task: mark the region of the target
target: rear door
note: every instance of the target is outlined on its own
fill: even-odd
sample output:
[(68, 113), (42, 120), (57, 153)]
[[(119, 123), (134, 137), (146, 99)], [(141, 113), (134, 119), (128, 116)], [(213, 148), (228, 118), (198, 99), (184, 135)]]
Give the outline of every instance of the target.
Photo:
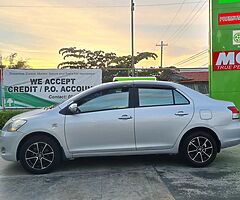
[(138, 96), (138, 102), (136, 102), (137, 106), (135, 109), (135, 123), (136, 145), (138, 150), (142, 150), (147, 149), (151, 150), (158, 149), (168, 149), (172, 147), (175, 143), (178, 137), (183, 130), (191, 120), (193, 115), (193, 103), (177, 90), (169, 88), (163, 88), (140, 87), (136, 88)]

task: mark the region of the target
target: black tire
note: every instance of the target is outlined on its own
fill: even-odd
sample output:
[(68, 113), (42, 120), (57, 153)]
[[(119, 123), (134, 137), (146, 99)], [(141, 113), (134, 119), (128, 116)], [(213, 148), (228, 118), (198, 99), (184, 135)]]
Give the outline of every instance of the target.
[(61, 158), (61, 149), (57, 143), (56, 142), (56, 141), (49, 137), (44, 135), (37, 135), (39, 136), (34, 136), (29, 138), (28, 140), (24, 142), (20, 149), (19, 156), (19, 158), (20, 162), (24, 169), (31, 173), (36, 174), (45, 174), (50, 172), (54, 169), (60, 164)]
[(180, 148), (180, 152), (182, 156), (187, 162), (190, 165), (194, 167), (203, 167), (207, 166), (211, 163), (213, 162), (216, 157), (217, 153), (217, 144), (214, 138), (208, 133), (202, 131), (198, 131), (191, 134), (186, 137), (183, 142)]

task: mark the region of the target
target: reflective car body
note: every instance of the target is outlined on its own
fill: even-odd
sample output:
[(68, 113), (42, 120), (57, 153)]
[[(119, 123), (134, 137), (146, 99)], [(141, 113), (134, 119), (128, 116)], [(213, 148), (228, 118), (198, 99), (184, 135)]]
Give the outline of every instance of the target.
[[(194, 131), (205, 131), (212, 135), (216, 142), (218, 150), (228, 147), (236, 145), (240, 143), (240, 122), (238, 117), (233, 118), (234, 114), (229, 108), (234, 107), (234, 103), (215, 100), (184, 86), (175, 83), (156, 81), (129, 81), (127, 82), (118, 82), (103, 84), (90, 89), (75, 96), (61, 104), (53, 108), (36, 110), (21, 114), (14, 117), (7, 122), (0, 134), (0, 142), (1, 156), (6, 160), (15, 161), (19, 160), (19, 152), (22, 144), (29, 137), (39, 134), (44, 134), (54, 138), (61, 148), (64, 157), (71, 159), (76, 157), (91, 156), (128, 155), (147, 154), (158, 154), (162, 153), (175, 154), (179, 153), (181, 143), (186, 135)], [(8, 125), (17, 120), (25, 120), (26, 123), (13, 132), (8, 132)], [(68, 107), (75, 103), (78, 107), (78, 112), (72, 113)]]

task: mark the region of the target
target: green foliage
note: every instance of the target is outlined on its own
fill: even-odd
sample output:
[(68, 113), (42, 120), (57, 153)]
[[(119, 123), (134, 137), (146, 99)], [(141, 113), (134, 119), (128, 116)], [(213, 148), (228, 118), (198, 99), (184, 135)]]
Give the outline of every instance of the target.
[(6, 110), (4, 111), (0, 111), (0, 129), (2, 129), (2, 128), (7, 121), (14, 116), (15, 116), (22, 113), (28, 111), (26, 110)]
[[(64, 69), (68, 68), (73, 69), (102, 69), (103, 75), (103, 82), (108, 82), (112, 81), (114, 77), (122, 77), (131, 76), (131, 55), (122, 56), (118, 56), (114, 53), (106, 53), (103, 51), (92, 51), (84, 49), (78, 49), (75, 47), (68, 48), (61, 48), (58, 53), (62, 55), (64, 60), (71, 59), (70, 61), (65, 61), (59, 64), (58, 68)], [(153, 76), (157, 77), (157, 80), (170, 81), (178, 82), (187, 79), (180, 75), (179, 71), (176, 67), (172, 66), (171, 67), (161, 68), (157, 68), (151, 67), (147, 69), (142, 69), (136, 68), (135, 70), (136, 76)], [(143, 60), (153, 59), (156, 60), (157, 56), (155, 53), (147, 52), (138, 52), (136, 56), (134, 56), (134, 64), (136, 64)]]
[(28, 65), (26, 60), (18, 60), (16, 63), (11, 66), (9, 66), (9, 69), (30, 69), (29, 65)]
[[(28, 64), (28, 60), (20, 58), (18, 58), (18, 54), (16, 53), (11, 53), (9, 56), (5, 57), (3, 57), (0, 53), (0, 68), (18, 69), (30, 69), (30, 66)], [(4, 65), (3, 65), (3, 61), (5, 61), (9, 63)]]
[[(63, 48), (59, 50), (59, 54), (61, 54), (62, 55), (64, 60), (71, 58), (71, 61), (65, 61), (59, 64), (58, 67), (63, 69), (67, 68), (80, 69), (92, 69), (121, 68), (131, 68), (131, 57), (130, 55), (124, 56), (117, 56), (116, 53), (106, 53), (103, 51), (92, 51), (84, 49), (76, 49), (76, 47), (71, 47), (69, 48)], [(134, 63), (136, 64), (145, 59), (147, 59), (151, 58), (155, 60), (158, 56), (154, 53), (148, 52), (141, 52), (134, 56)]]
[(103, 51), (92, 51), (84, 49), (76, 49), (76, 47), (72, 47), (68, 48), (63, 48), (59, 50), (59, 54), (61, 54), (64, 60), (68, 59), (66, 58), (75, 59), (75, 61), (65, 61), (59, 64), (58, 67), (63, 69), (67, 68), (78, 69), (90, 69), (99, 68), (101, 69), (106, 67), (106, 66), (110, 65), (111, 61), (115, 59), (117, 54), (113, 53), (106, 53)]
[[(103, 82), (108, 82), (112, 81), (114, 77), (119, 76), (131, 76), (131, 55), (123, 56), (117, 56), (116, 53), (106, 53), (103, 51), (92, 51), (84, 49), (76, 49), (76, 47), (71, 47), (69, 48), (61, 48), (58, 53), (62, 55), (64, 60), (71, 60), (69, 61), (65, 61), (59, 64), (57, 68), (66, 69), (102, 69), (103, 75)], [(134, 56), (134, 63), (136, 64), (145, 59), (156, 59), (157, 55), (155, 53), (147, 52), (142, 52)]]

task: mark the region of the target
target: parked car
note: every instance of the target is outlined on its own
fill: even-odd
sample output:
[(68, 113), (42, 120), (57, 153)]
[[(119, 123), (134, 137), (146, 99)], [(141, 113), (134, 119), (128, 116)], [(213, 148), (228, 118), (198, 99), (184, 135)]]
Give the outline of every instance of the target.
[(240, 144), (240, 129), (239, 112), (233, 103), (215, 100), (184, 86), (175, 83), (154, 81), (128, 81), (103, 84), (92, 88), (77, 95), (59, 105), (45, 109), (35, 110), (15, 116), (6, 123), (0, 135), (0, 145), (1, 155), (5, 160), (14, 161), (19, 161), (27, 171), (38, 174), (47, 173), (54, 169), (62, 159), (73, 159), (77, 157), (152, 154), (180, 154), (190, 164), (195, 167), (204, 167), (212, 162), (221, 149)]

